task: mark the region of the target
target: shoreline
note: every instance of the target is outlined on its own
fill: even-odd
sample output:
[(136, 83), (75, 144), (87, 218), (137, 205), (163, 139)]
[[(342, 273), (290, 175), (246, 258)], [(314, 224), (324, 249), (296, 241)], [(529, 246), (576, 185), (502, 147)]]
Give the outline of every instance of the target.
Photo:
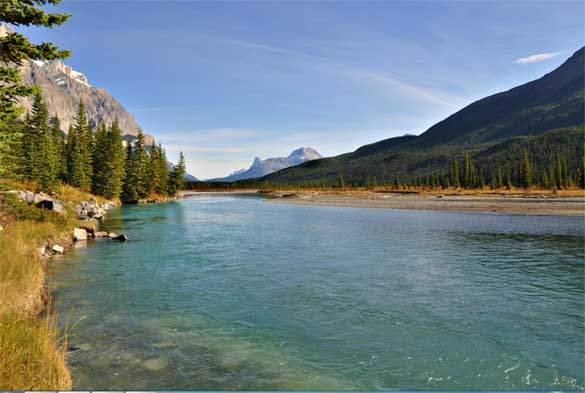
[(535, 215), (585, 216), (585, 196), (559, 196), (553, 197), (549, 195), (515, 195), (481, 194), (477, 195), (465, 194), (450, 195), (429, 193), (386, 193), (360, 191), (356, 192), (298, 192), (287, 194), (275, 194), (267, 198), (268, 202), (300, 205), (340, 207), (420, 210), (477, 213), (506, 214)]

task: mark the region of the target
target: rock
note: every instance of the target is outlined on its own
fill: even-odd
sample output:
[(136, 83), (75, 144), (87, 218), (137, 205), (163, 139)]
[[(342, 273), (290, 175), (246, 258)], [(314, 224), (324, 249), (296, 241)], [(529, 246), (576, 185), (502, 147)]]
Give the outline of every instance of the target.
[(83, 229), (89, 234), (87, 235), (93, 237), (95, 236), (96, 226), (94, 223), (89, 222), (87, 223), (83, 223), (83, 224), (79, 226), (79, 228)]
[(101, 206), (98, 203), (93, 197), (88, 201), (83, 201), (78, 204), (75, 208), (76, 213), (79, 219), (85, 220), (90, 219), (97, 219), (99, 220), (104, 218), (105, 214), (105, 209)]
[(157, 358), (148, 360), (143, 363), (144, 368), (145, 368), (150, 371), (158, 372), (162, 371), (168, 367), (168, 360), (162, 357)]
[(94, 237), (98, 238), (107, 237), (108, 237), (108, 232), (104, 231), (96, 231), (98, 232), (94, 232)]
[(109, 234), (108, 232), (108, 237), (111, 239), (118, 237), (119, 236), (115, 233), (111, 232)]
[(63, 246), (56, 244), (54, 246), (53, 244), (52, 250), (56, 253), (63, 254), (65, 250)]
[(87, 240), (87, 231), (83, 228), (75, 228), (73, 232), (73, 235), (74, 241), (80, 241)]
[(46, 252), (46, 247), (40, 247), (38, 250), (39, 254), (41, 257), (45, 256)]
[(123, 234), (121, 234), (115, 237), (111, 238), (112, 240), (124, 242), (128, 241), (128, 237), (125, 235)]
[(63, 207), (58, 201), (50, 199), (43, 199), (36, 203), (36, 207), (56, 212), (57, 213), (62, 214), (66, 213)]

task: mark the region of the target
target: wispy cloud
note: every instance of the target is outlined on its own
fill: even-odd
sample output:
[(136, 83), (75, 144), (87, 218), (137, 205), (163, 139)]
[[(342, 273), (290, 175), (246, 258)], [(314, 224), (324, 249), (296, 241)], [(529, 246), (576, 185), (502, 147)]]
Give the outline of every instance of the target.
[(515, 63), (522, 64), (527, 64), (534, 63), (550, 59), (562, 54), (562, 52), (545, 52), (543, 53), (535, 54), (525, 57), (520, 58), (515, 61)]
[(346, 64), (342, 63), (335, 59), (329, 57), (316, 55), (286, 48), (254, 42), (233, 39), (224, 37), (215, 36), (210, 38), (222, 43), (248, 49), (261, 51), (276, 54), (301, 58), (308, 61), (308, 65), (316, 66), (320, 63), (327, 72), (335, 71), (339, 74), (362, 82), (367, 81), (372, 82), (387, 91), (389, 87), (395, 90), (396, 93), (404, 93), (412, 97), (432, 103), (450, 107), (459, 107), (464, 100), (459, 97), (450, 96), (432, 89), (406, 82), (396, 76)]

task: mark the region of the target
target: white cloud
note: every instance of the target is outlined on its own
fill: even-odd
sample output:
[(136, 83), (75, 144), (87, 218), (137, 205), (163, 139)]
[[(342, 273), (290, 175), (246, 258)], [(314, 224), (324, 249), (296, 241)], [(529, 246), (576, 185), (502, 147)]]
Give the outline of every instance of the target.
[(393, 94), (405, 93), (412, 97), (435, 104), (456, 108), (461, 106), (462, 98), (449, 95), (437, 92), (433, 89), (426, 88), (413, 84), (407, 83), (395, 76), (345, 64), (326, 56), (315, 55), (285, 48), (268, 45), (249, 41), (237, 40), (223, 37), (211, 36), (210, 38), (228, 45), (233, 45), (245, 48), (296, 57), (306, 60), (306, 64), (312, 66), (316, 67), (320, 64), (325, 72), (329, 73), (333, 70), (337, 70), (346, 77), (356, 78), (361, 81), (368, 80), (386, 91), (390, 86)]
[(563, 52), (543, 52), (545, 53), (541, 53), (532, 55), (525, 57), (520, 58), (515, 61), (515, 63), (522, 64), (527, 64), (534, 63), (550, 59), (555, 57), (561, 54)]

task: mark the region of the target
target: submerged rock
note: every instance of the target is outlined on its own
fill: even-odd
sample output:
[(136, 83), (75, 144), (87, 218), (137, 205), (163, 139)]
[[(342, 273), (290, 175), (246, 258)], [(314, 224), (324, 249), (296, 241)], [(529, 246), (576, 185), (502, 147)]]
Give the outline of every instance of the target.
[(162, 371), (167, 368), (169, 364), (168, 360), (162, 357), (157, 358), (148, 360), (143, 363), (144, 368), (151, 371), (158, 372)]
[(115, 237), (113, 237), (110, 239), (117, 241), (124, 242), (128, 241), (128, 237), (126, 235), (122, 234), (119, 235)]
[(119, 236), (115, 233), (111, 232), (109, 234), (108, 232), (108, 237), (111, 239), (118, 237)]
[(108, 232), (104, 231), (96, 231), (98, 232), (94, 232), (94, 237), (98, 238), (107, 237), (108, 237)]

